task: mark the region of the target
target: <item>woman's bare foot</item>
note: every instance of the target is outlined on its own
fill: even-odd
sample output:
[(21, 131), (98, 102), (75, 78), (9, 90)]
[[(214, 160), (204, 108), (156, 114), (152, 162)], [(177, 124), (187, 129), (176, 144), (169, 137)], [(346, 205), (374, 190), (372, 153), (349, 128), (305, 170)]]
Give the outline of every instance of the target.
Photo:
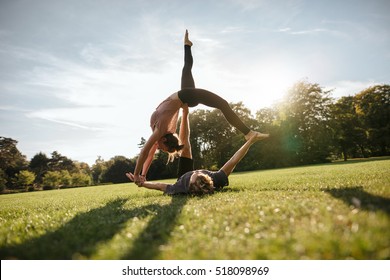
[(186, 30), (184, 41), (184, 44), (190, 46), (191, 46), (194, 44), (189, 40), (188, 35), (188, 30)]
[(247, 135), (246, 133), (245, 138), (248, 142), (248, 140), (257, 141), (265, 139), (269, 137), (269, 134), (264, 134), (256, 131), (252, 131), (252, 129)]

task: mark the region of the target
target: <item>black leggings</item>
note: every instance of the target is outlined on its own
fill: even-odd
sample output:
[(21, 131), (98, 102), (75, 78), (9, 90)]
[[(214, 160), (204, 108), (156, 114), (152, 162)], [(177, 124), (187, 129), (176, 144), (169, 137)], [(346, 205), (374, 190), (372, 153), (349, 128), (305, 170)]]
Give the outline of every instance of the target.
[(193, 60), (191, 52), (191, 47), (185, 44), (185, 52), (184, 65), (182, 73), (181, 84), (181, 89), (178, 93), (179, 98), (183, 103), (187, 103), (189, 107), (194, 107), (200, 104), (206, 105), (206, 106), (219, 109), (223, 114), (227, 121), (233, 126), (240, 131), (245, 135), (251, 131), (240, 119), (234, 112), (229, 105), (228, 102), (219, 96), (209, 91), (202, 89), (195, 88), (195, 85), (191, 70), (193, 64)]

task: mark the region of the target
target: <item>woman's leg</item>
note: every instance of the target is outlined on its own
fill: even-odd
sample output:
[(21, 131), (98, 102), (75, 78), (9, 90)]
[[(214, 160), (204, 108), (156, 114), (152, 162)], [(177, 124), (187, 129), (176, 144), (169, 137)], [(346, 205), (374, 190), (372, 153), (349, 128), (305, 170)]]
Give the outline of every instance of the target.
[(181, 84), (181, 89), (188, 88), (195, 88), (195, 85), (194, 80), (192, 74), (193, 59), (191, 49), (192, 43), (188, 38), (188, 32), (186, 29), (186, 32), (184, 42), (184, 66), (182, 71)]
[(245, 135), (246, 135), (251, 131), (240, 119), (231, 108), (227, 101), (215, 94), (209, 91), (202, 89), (195, 89), (187, 88), (179, 91), (178, 93), (179, 97), (183, 103), (187, 103), (189, 107), (193, 107), (199, 104), (203, 104), (209, 107), (220, 109), (223, 114), (229, 123), (240, 131)]

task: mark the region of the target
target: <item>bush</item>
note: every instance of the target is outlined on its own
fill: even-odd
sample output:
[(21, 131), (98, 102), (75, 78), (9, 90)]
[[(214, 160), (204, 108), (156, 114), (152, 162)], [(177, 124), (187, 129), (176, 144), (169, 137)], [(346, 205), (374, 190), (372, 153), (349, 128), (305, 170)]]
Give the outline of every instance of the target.
[(17, 187), (26, 187), (32, 185), (36, 177), (36, 176), (34, 173), (27, 170), (23, 170), (21, 171), (15, 175), (14, 182)]
[(43, 178), (43, 189), (46, 190), (55, 188), (59, 188), (62, 182), (61, 181), (61, 173), (57, 171), (48, 171)]
[(91, 185), (91, 183), (92, 181), (90, 176), (82, 173), (73, 173), (72, 176), (72, 186), (77, 187), (82, 187)]

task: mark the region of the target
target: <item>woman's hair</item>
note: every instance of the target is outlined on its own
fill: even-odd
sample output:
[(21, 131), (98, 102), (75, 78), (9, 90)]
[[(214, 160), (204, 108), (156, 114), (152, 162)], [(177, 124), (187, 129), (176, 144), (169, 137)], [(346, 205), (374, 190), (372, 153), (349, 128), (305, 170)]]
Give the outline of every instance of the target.
[(194, 194), (199, 194), (197, 195), (204, 194), (210, 194), (214, 193), (214, 188), (215, 190), (211, 177), (206, 174), (200, 173), (198, 173), (195, 182), (189, 184), (189, 193)]
[(178, 152), (183, 149), (184, 145), (179, 145), (179, 141), (176, 135), (175, 135), (171, 133), (164, 135), (165, 140), (164, 143), (167, 146), (168, 150), (168, 162), (166, 163), (172, 162), (178, 156)]

